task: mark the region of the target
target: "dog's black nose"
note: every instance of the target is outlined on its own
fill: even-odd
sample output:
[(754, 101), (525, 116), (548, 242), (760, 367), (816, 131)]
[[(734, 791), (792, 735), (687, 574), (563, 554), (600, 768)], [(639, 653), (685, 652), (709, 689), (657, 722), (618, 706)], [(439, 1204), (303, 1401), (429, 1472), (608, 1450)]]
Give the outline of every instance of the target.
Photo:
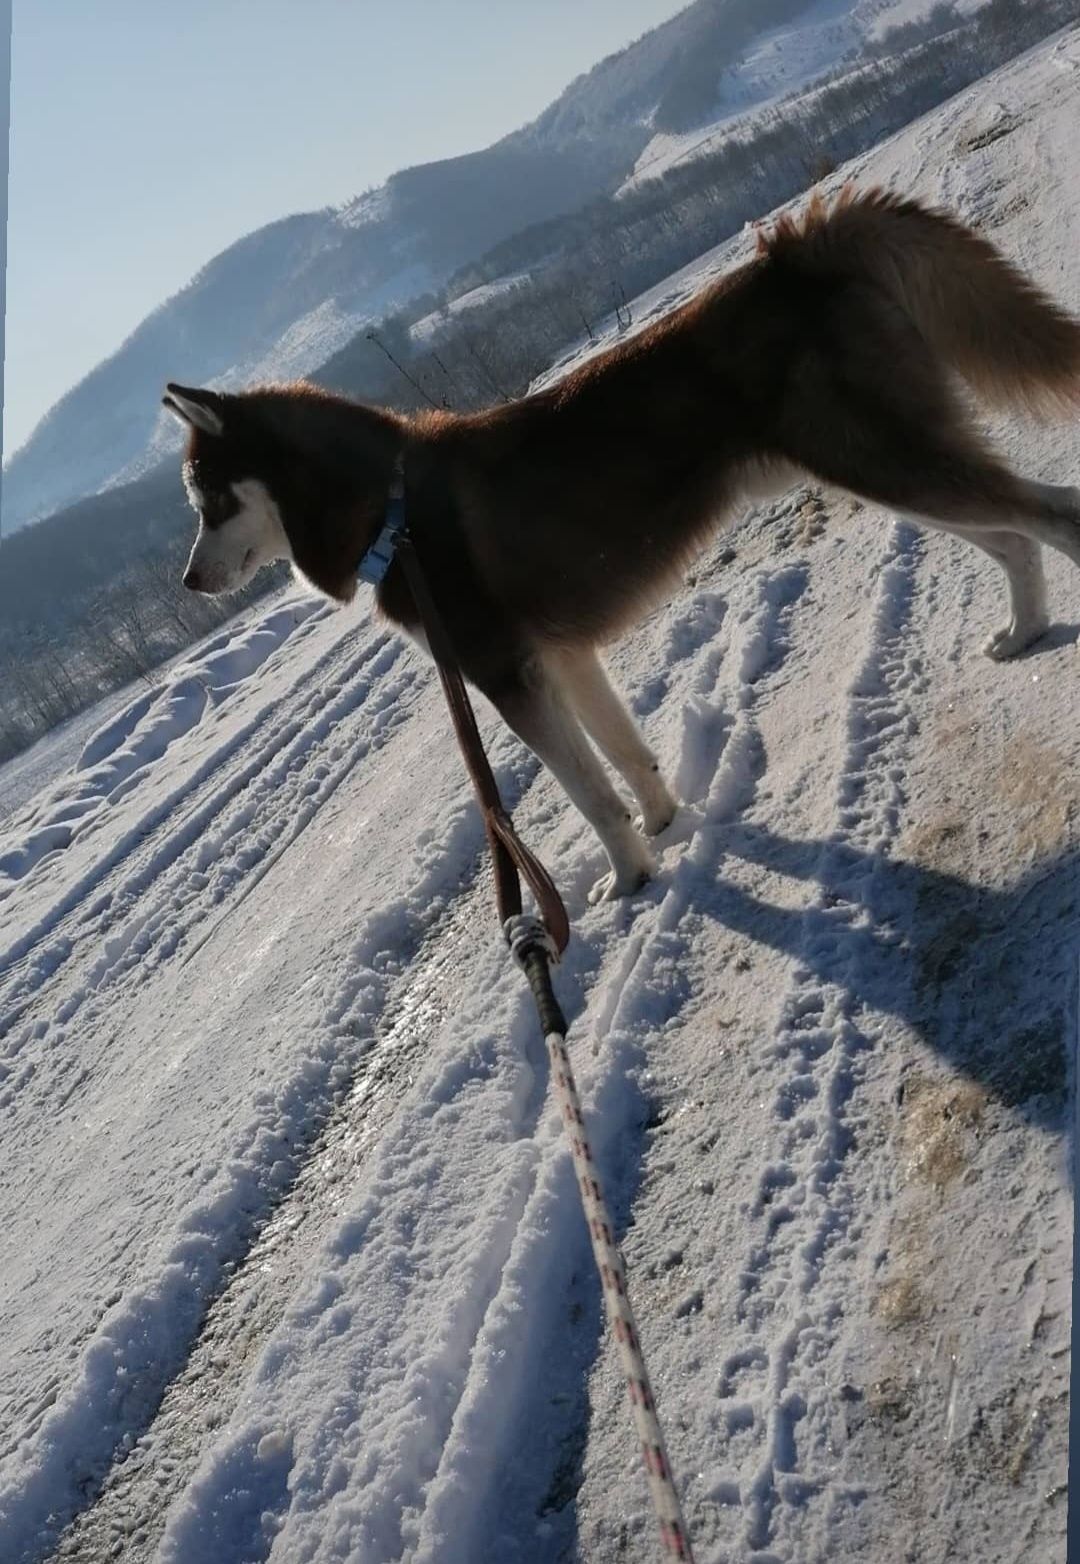
[(192, 590), (199, 590), (200, 579), (197, 572), (194, 567), (189, 566), (184, 573), (182, 580), (184, 586)]

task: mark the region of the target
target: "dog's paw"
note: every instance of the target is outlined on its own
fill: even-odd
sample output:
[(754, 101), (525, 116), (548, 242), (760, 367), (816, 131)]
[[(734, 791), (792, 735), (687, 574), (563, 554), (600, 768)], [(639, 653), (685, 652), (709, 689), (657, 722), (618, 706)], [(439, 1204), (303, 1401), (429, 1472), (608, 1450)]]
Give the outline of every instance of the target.
[(679, 807), (677, 801), (668, 795), (663, 802), (657, 801), (655, 805), (643, 806), (637, 821), (639, 828), (646, 836), (653, 837), (660, 835), (673, 823)]
[(642, 888), (654, 875), (656, 867), (652, 854), (641, 839), (634, 834), (630, 834), (625, 845), (625, 851), (619, 854), (617, 860), (613, 858), (611, 871), (596, 882), (589, 894), (590, 904), (614, 900), (634, 893)]
[(589, 905), (597, 905), (603, 902), (616, 900), (635, 893), (644, 887), (652, 877), (652, 869), (639, 868), (632, 874), (617, 874), (614, 870), (601, 877), (594, 885), (588, 895)]
[(983, 650), (984, 654), (994, 660), (1005, 660), (1018, 654), (1039, 639), (1047, 630), (1049, 623), (1048, 619), (1040, 618), (1019, 624), (1014, 621), (997, 631), (984, 643)]

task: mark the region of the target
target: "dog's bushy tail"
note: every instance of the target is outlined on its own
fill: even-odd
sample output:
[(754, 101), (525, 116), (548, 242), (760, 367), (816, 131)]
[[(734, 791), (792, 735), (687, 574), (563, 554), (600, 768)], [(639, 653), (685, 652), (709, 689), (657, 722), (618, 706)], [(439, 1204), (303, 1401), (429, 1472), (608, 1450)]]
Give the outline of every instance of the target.
[(1062, 309), (991, 245), (951, 216), (875, 189), (857, 194), (848, 186), (830, 206), (816, 195), (801, 222), (785, 217), (759, 239), (759, 250), (784, 263), (839, 275), (870, 277), (902, 307), (930, 345), (988, 403), (1005, 406), (1021, 403), (1037, 415), (1050, 416), (1080, 412), (1080, 322)]

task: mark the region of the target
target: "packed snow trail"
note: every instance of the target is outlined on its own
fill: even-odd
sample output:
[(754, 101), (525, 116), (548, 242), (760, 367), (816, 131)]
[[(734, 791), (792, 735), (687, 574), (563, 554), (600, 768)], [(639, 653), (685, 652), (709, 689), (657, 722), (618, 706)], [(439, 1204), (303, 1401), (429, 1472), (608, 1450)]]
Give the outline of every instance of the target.
[[(289, 1062), (276, 1084), (255, 1094), (255, 1116), (225, 1131), (220, 1171), (188, 1169), (205, 1188), (180, 1216), (173, 1244), (157, 1242), (148, 1284), (129, 1288), (88, 1352), (81, 1375), (67, 1395), (26, 1410), (28, 1432), (41, 1422), (42, 1455), (30, 1476), (17, 1477), (18, 1500), (11, 1494), (5, 1517), (14, 1534), (46, 1527), (46, 1516), (63, 1507), (73, 1449), (87, 1472), (109, 1459), (118, 1439), (147, 1416), (168, 1379), (182, 1361), (206, 1301), (220, 1283), (221, 1265), (242, 1253), (260, 1217), (294, 1175), (295, 1160), (355, 1070), (383, 1004), (387, 974), (408, 959), (411, 925), (413, 944), (439, 906), (440, 869), (456, 887), (479, 846), (476, 824), (460, 802), (449, 807), (442, 851), (422, 854), (388, 831), (367, 863), (370, 873), (382, 873), (404, 853), (415, 862), (415, 886), (394, 898), (366, 898), (380, 910), (361, 921), (348, 955), (349, 978), (328, 984), (318, 1036)], [(98, 970), (61, 1010), (62, 1041), (98, 1018), (96, 1004), (82, 1005), (84, 991), (96, 995), (105, 975)], [(58, 1095), (56, 1078), (49, 1081), (53, 1118), (72, 1092), (78, 1090), (83, 1114), (95, 1087), (84, 1047), (79, 1076)], [(18, 1054), (19, 1075), (8, 1083), (18, 1112), (28, 1089), (35, 1093), (43, 1067), (31, 1069)], [(113, 1080), (104, 1114), (114, 1117), (125, 1089)], [(180, 845), (202, 873), (194, 834), (184, 831)], [(145, 1155), (148, 1167), (157, 1157), (152, 1109)], [(159, 889), (159, 873), (147, 872), (135, 890)], [(57, 1048), (56, 1034), (37, 1026), (34, 1040)], [(109, 1004), (113, 1015), (121, 1002), (131, 1017), (131, 992)], [(129, 1122), (127, 1161), (140, 1139)], [(184, 1065), (170, 1046), (171, 1070), (183, 1073)], [(177, 945), (169, 939), (159, 959), (166, 963)], [(176, 840), (171, 838), (165, 862), (175, 862)], [(242, 808), (235, 829), (242, 831), (250, 815)], [(144, 963), (138, 979), (145, 983), (154, 961)], [(64, 1265), (59, 1262), (50, 1279), (53, 1286)], [(191, 1082), (197, 1114), (199, 1090)], [(110, 1074), (103, 1058), (100, 1074)], [(165, 889), (166, 906), (175, 903)]]
[(60, 1548), (61, 1557), (86, 1560), (110, 1557), (117, 1535), (124, 1534), (131, 1559), (151, 1558), (160, 1537), (168, 1504), (182, 1492), (214, 1428), (232, 1412), (254, 1355), (282, 1317), (314, 1249), (333, 1225), (343, 1189), (391, 1121), (403, 1083), (419, 1064), (428, 1028), (442, 1015), (453, 974), (487, 909), (490, 889), (483, 882), (456, 900), (432, 929), (398, 983), (391, 985), (374, 1037), (373, 1049), (349, 1090), (339, 1096), (300, 1168), (244, 1257), (226, 1266), (222, 1292), (213, 1300), (188, 1360), (168, 1387), (156, 1415), (122, 1462), (113, 1466), (99, 1502), (80, 1514)]
[[(359, 611), (332, 613), (292, 596), (196, 651), (170, 687), (109, 718), (78, 768), (5, 823), (0, 917), (2, 1313), (0, 1555), (17, 1560), (503, 1564), (650, 1556), (652, 1520), (529, 1000), (495, 930), (478, 822), (429, 667)], [(1002, 586), (989, 560), (866, 506), (799, 488), (706, 553), (682, 591), (611, 653), (612, 666), (686, 804), (664, 839), (658, 880), (625, 904), (586, 905), (602, 854), (553, 783), (480, 705), (495, 767), (520, 826), (566, 894), (575, 934), (556, 981), (697, 1556), (710, 1564), (878, 1564), (883, 1557), (978, 1564), (1063, 1561), (1072, 1212), (1065, 1061), (1075, 1043), (1078, 773), (1075, 701), (1080, 576), (1050, 559), (1053, 630), (1027, 658), (994, 666), (976, 650), (1002, 615)], [(1080, 308), (1080, 198), (1072, 166), (1080, 93), (1076, 29), (956, 99), (859, 163), (867, 177), (956, 202), (1067, 303)], [(1076, 476), (1075, 429), (1000, 429), (1016, 466), (1051, 481)], [(736, 242), (634, 305), (639, 324), (742, 253)]]

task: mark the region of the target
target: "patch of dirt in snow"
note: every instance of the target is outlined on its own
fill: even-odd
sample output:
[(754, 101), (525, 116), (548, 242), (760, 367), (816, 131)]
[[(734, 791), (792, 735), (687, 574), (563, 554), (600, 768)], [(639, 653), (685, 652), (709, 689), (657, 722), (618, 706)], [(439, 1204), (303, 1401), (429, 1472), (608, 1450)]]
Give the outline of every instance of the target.
[(998, 788), (1012, 820), (1016, 853), (1023, 858), (1042, 859), (1067, 845), (1080, 801), (1080, 782), (1072, 759), (1055, 746), (1041, 743), (1022, 733), (1006, 742)]
[(897, 1137), (900, 1163), (905, 1177), (923, 1179), (940, 1193), (971, 1167), (974, 1144), (983, 1121), (987, 1100), (987, 1090), (976, 1082), (950, 1079), (939, 1082), (913, 1071), (904, 1081), (904, 1092)]

